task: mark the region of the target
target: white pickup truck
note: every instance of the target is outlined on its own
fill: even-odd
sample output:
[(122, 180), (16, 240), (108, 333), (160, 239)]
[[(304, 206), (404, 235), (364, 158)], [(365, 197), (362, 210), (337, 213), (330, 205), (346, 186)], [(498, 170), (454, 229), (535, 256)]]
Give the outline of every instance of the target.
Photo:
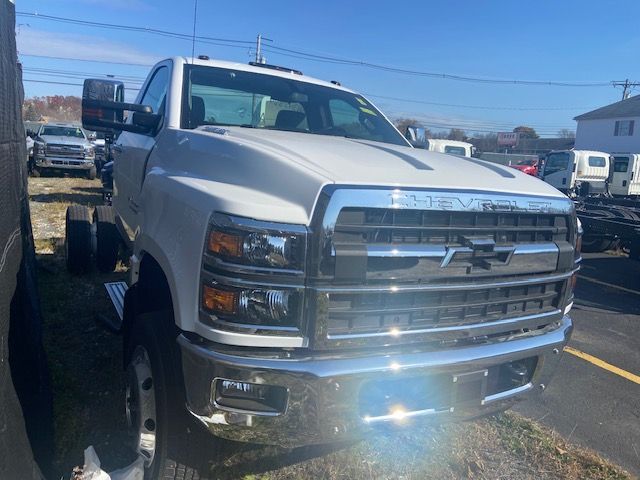
[(194, 419), (216, 436), (243, 441), (291, 446), (334, 442), (364, 435), (387, 422), (412, 423), (422, 418), (467, 419), (508, 408), (518, 399), (545, 390), (573, 328), (569, 315), (579, 258), (579, 229), (572, 201), (550, 186), (518, 171), (479, 160), (414, 149), (368, 99), (335, 83), (317, 80), (287, 68), (172, 57), (154, 66), (133, 105), (123, 103), (123, 84), (112, 80), (85, 80), (83, 123), (88, 130), (115, 130), (113, 207), (97, 207), (93, 219), (85, 207), (71, 206), (67, 218), (67, 260), (71, 271), (83, 271), (95, 255), (101, 270), (113, 269), (120, 241), (130, 249), (130, 282), (123, 304), (128, 418), (150, 478), (174, 478), (177, 466), (187, 467)]

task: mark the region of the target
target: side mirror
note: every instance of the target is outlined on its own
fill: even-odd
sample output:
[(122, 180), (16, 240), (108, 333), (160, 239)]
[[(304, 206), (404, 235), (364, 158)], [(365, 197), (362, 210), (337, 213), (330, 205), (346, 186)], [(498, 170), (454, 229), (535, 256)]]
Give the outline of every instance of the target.
[(88, 140), (91, 141), (95, 141), (97, 137), (96, 132), (92, 132), (88, 134)]
[(405, 138), (416, 148), (420, 148), (424, 149), (428, 148), (428, 145), (426, 137), (426, 132), (423, 127), (411, 126), (407, 126), (405, 133)]
[[(82, 125), (86, 130), (99, 131), (113, 134), (120, 131), (127, 131), (146, 134), (154, 130), (148, 124), (157, 126), (160, 122), (160, 115), (152, 114), (152, 107), (124, 102), (124, 83), (115, 80), (87, 79), (84, 82), (82, 102)], [(152, 122), (147, 119), (143, 124), (125, 123), (124, 111), (137, 112), (158, 118)]]

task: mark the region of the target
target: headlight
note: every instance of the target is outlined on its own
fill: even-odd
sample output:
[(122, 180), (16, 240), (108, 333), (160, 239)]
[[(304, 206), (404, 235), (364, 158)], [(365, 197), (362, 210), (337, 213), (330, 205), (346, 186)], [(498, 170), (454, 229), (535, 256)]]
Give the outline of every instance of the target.
[(201, 321), (219, 330), (248, 335), (267, 335), (268, 341), (262, 340), (261, 346), (273, 346), (278, 344), (273, 338), (299, 335), (303, 315), (304, 293), (304, 271), (307, 231), (305, 226), (267, 222), (217, 213), (212, 216), (205, 243), (200, 292)]
[(45, 157), (46, 143), (41, 141), (37, 141), (35, 142), (34, 143), (34, 153), (38, 156)]
[(215, 316), (215, 320), (250, 326), (262, 326), (268, 328), (295, 327), (300, 311), (301, 293), (295, 289), (273, 288), (241, 288), (226, 286), (214, 281), (210, 283), (205, 283), (202, 287), (202, 307), (208, 313)]
[(279, 224), (269, 224), (262, 222), (216, 214), (213, 219), (207, 238), (207, 253), (220, 261), (252, 267), (296, 271), (301, 272), (304, 268), (304, 257), (306, 234), (304, 227)]
[(95, 156), (95, 149), (91, 146), (84, 146), (84, 156), (87, 158), (91, 158)]

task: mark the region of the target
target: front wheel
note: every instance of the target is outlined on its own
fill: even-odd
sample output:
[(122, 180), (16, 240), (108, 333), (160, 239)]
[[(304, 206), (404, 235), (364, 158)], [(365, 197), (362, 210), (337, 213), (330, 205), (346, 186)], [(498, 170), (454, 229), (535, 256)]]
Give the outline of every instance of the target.
[(145, 479), (183, 479), (200, 480), (207, 467), (202, 455), (202, 438), (196, 441), (194, 437), (209, 435), (199, 430), (185, 410), (184, 389), (175, 339), (176, 335), (167, 331), (174, 318), (170, 311), (144, 314), (137, 316), (129, 336), (127, 351), (126, 404), (127, 421), (135, 449), (145, 460)]

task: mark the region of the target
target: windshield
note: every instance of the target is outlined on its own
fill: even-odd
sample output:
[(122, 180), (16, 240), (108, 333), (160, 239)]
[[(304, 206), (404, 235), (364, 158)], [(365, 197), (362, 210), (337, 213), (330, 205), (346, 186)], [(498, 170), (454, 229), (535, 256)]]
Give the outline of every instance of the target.
[(185, 74), (186, 81), (183, 108), (183, 128), (195, 128), (202, 125), (236, 126), (298, 132), (303, 133), (337, 136), (409, 146), (404, 139), (376, 108), (360, 95), (337, 89), (270, 75), (211, 67), (187, 66)]
[(517, 165), (528, 166), (534, 166), (537, 162), (534, 160), (522, 160), (518, 162)]
[(57, 126), (43, 126), (40, 131), (39, 135), (44, 136), (50, 135), (51, 136), (59, 136), (79, 138), (85, 139), (84, 133), (81, 128), (77, 127)]

